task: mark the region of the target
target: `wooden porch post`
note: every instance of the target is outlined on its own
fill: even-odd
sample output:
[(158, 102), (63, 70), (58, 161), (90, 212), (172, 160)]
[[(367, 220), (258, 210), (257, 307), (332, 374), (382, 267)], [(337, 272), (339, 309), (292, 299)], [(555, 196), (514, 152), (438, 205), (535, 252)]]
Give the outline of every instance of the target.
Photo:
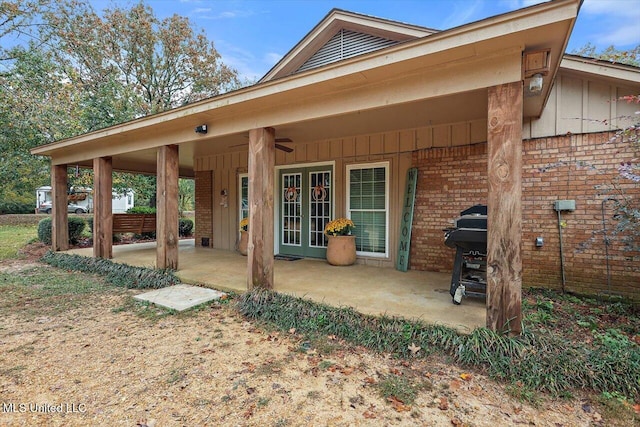
[(248, 290), (258, 287), (272, 289), (274, 285), (274, 192), (275, 144), (275, 130), (271, 128), (250, 129), (249, 136), (249, 182), (249, 231), (248, 254)]
[(69, 249), (68, 222), (68, 216), (67, 207), (68, 203), (67, 186), (67, 165), (51, 165), (51, 172), (52, 196), (52, 251), (64, 251)]
[(523, 81), (519, 81), (488, 88), (488, 200), (487, 267), (487, 327), (495, 331), (507, 332), (513, 335), (520, 334), (522, 317), (521, 308), (522, 264), (520, 248), (522, 216), (522, 139)]
[(113, 221), (112, 214), (112, 161), (111, 157), (103, 157), (93, 159), (94, 183), (94, 198), (93, 207), (94, 211), (93, 238), (93, 256), (108, 259), (112, 258)]
[(178, 228), (178, 190), (179, 168), (178, 145), (168, 145), (158, 148), (157, 155), (157, 220), (156, 225), (157, 259), (156, 266), (160, 269), (178, 269), (178, 245), (179, 241)]

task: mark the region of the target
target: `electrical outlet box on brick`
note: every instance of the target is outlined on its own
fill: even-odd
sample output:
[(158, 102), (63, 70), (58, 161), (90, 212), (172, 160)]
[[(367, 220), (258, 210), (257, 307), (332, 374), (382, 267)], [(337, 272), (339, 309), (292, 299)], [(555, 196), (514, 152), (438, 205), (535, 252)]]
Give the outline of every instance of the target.
[(554, 202), (554, 209), (557, 211), (574, 211), (576, 207), (576, 205), (575, 200), (558, 200)]

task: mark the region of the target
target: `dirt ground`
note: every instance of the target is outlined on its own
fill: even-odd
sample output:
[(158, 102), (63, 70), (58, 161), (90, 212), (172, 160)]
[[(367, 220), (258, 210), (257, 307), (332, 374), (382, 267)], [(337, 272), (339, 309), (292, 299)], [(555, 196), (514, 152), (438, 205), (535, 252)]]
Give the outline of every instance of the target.
[[(277, 332), (246, 321), (228, 304), (216, 303), (187, 314), (163, 315), (152, 307), (142, 311), (133, 307), (130, 296), (140, 292), (111, 288), (85, 295), (81, 305), (63, 310), (29, 310), (29, 299), (0, 319), (0, 426), (7, 426), (403, 426), (509, 426), (513, 425), (558, 426), (608, 425), (594, 407), (580, 399), (555, 401), (543, 397), (536, 409), (506, 394), (506, 388), (477, 373), (462, 370), (437, 359), (404, 361), (350, 346), (330, 336), (322, 348), (313, 348), (293, 331)], [(412, 404), (381, 396), (382, 383), (396, 377), (422, 385)], [(10, 260), (0, 263), (0, 271), (22, 274), (30, 268), (49, 268), (34, 262), (33, 257), (20, 260)]]

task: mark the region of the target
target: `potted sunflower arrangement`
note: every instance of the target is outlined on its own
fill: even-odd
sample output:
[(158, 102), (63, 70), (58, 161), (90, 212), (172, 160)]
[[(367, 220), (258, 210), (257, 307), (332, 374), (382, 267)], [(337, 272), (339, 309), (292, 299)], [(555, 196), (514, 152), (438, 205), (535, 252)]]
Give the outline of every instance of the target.
[(356, 227), (352, 220), (347, 218), (339, 218), (327, 223), (324, 231), (328, 238), (328, 244), (326, 254), (326, 258), (329, 264), (337, 266), (346, 266), (354, 264), (356, 260), (356, 255), (355, 236), (351, 233)]
[(245, 216), (240, 222), (239, 228), (240, 234), (240, 239), (238, 243), (238, 250), (241, 254), (246, 256), (248, 252), (247, 248), (248, 244), (248, 234), (249, 218)]

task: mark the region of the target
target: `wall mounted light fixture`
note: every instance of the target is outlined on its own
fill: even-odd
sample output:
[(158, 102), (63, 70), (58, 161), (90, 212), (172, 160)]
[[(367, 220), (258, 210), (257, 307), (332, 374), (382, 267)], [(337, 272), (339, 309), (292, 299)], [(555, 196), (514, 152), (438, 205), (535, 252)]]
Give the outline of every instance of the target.
[(207, 133), (207, 125), (205, 124), (198, 126), (195, 129), (195, 131), (196, 133), (205, 134)]
[(529, 83), (529, 92), (535, 94), (537, 94), (541, 92), (543, 88), (543, 78), (542, 74), (539, 74), (539, 73), (532, 76)]

